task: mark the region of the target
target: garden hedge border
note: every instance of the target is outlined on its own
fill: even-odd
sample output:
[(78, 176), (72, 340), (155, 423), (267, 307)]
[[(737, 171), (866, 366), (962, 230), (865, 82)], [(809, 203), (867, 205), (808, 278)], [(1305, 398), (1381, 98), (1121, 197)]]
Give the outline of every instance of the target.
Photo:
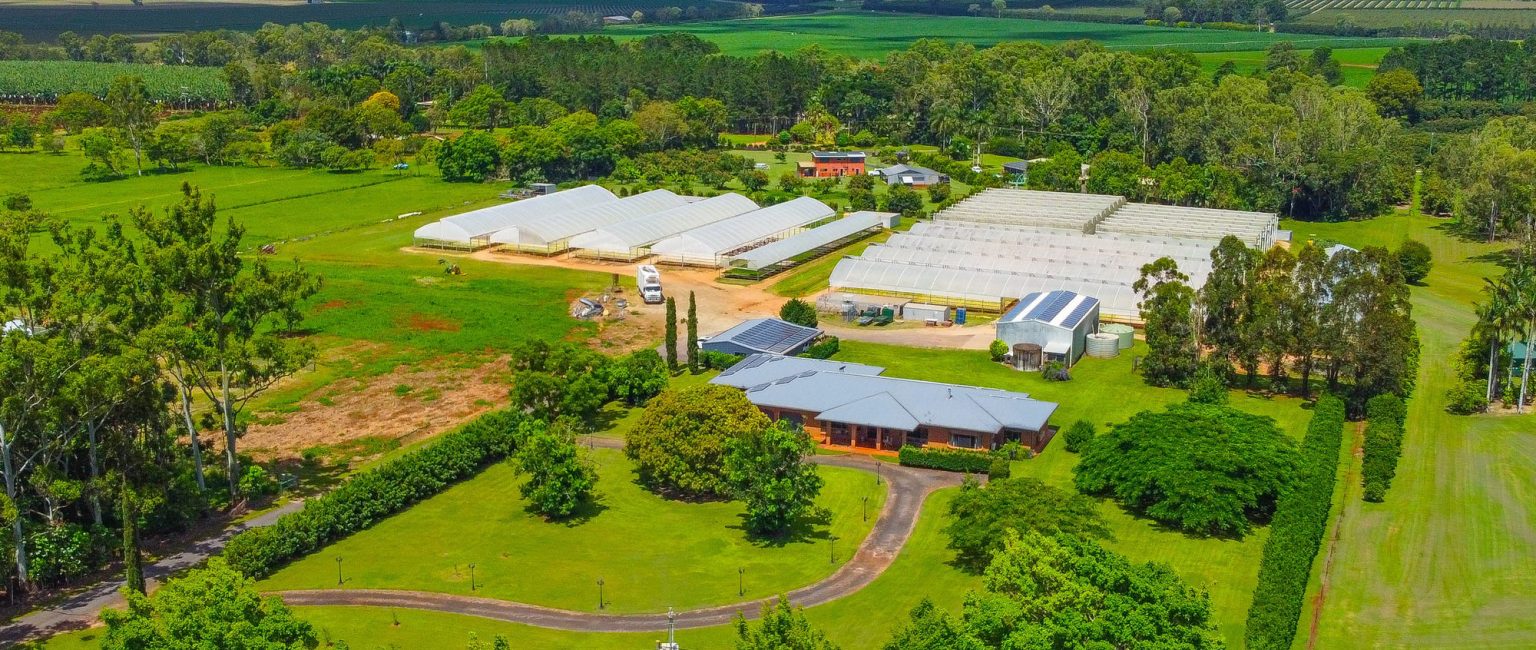
[(353, 477), (328, 494), (310, 500), (298, 511), (281, 517), (271, 526), (250, 529), (232, 538), (222, 554), (231, 567), (252, 578), (265, 578), (288, 562), (369, 527), (478, 473), (487, 464), (511, 456), (529, 421), (510, 411), (498, 411), (482, 416), (417, 451), (413, 451)]
[(1406, 406), (1402, 399), (1393, 394), (1383, 394), (1369, 399), (1366, 409), (1368, 423), (1365, 430), (1362, 466), (1363, 499), (1372, 502), (1383, 502), (1394, 475), (1401, 455), (1406, 413)]
[(1246, 621), (1246, 647), (1252, 650), (1288, 650), (1292, 645), (1300, 618), (1313, 562), (1321, 546), (1333, 500), (1345, 419), (1345, 404), (1340, 398), (1328, 395), (1318, 401), (1301, 445), (1301, 477), (1291, 492), (1281, 497), (1271, 522), (1270, 533), (1263, 550), (1257, 583)]
[(975, 451), (940, 449), (927, 449), (906, 445), (899, 450), (898, 456), (899, 464), (903, 466), (980, 474), (987, 474), (991, 467), (992, 456), (982, 451)]

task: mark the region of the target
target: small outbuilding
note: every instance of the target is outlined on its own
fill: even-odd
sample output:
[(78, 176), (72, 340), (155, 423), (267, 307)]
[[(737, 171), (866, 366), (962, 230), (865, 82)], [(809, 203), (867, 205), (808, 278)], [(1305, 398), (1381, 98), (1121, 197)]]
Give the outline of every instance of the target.
[(1036, 366), (1040, 363), (1059, 361), (1068, 366), (1072, 365), (1085, 353), (1087, 335), (1097, 331), (1099, 320), (1099, 302), (1096, 298), (1064, 290), (1034, 292), (1026, 295), (996, 322), (996, 337), (1006, 343), (1010, 350), (1034, 350), (1030, 346), (1037, 346), (1042, 358), (1025, 366)]
[(925, 187), (949, 182), (948, 176), (928, 168), (903, 164), (899, 164), (877, 170), (873, 173), (883, 179), (890, 185), (906, 185), (912, 187)]
[(745, 321), (725, 331), (701, 341), (699, 346), (704, 350), (739, 355), (745, 355), (766, 353), (791, 356), (802, 352), (824, 333), (819, 329), (798, 325), (774, 318), (763, 318)]

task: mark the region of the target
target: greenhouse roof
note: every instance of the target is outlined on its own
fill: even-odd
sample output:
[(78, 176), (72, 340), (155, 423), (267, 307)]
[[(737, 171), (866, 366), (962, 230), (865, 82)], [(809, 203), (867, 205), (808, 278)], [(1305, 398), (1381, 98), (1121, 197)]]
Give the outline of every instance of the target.
[(550, 217), (559, 213), (617, 200), (613, 193), (599, 185), (587, 185), (553, 193), (489, 207), (443, 218), (440, 221), (457, 227), (474, 238), (487, 236), (497, 231)]
[(909, 261), (896, 261), (859, 257), (842, 259), (833, 270), (829, 282), (832, 288), (839, 289), (887, 292), (917, 297), (932, 303), (935, 298), (981, 302), (993, 302), (1027, 295), (1031, 292), (1065, 290), (1098, 297), (1103, 313), (1130, 318), (1139, 318), (1139, 297), (1132, 289), (1129, 282), (1115, 282), (1031, 272), (980, 269), (957, 266), (942, 266)]
[(695, 228), (656, 242), (652, 247), (652, 251), (659, 254), (698, 257), (708, 257), (722, 255), (776, 234), (833, 216), (836, 211), (816, 199), (802, 196), (789, 201), (752, 211)]
[(546, 218), (533, 221), (496, 232), (491, 237), (491, 242), (517, 244), (546, 245), (609, 225), (678, 207), (687, 204), (690, 200), (665, 189), (657, 189), (632, 196), (551, 215)]
[(891, 213), (861, 211), (790, 237), (732, 256), (730, 265), (756, 271), (851, 236), (861, 231), (877, 227), (886, 222)]
[(418, 240), (424, 240), (455, 243), (469, 245), (474, 236), (457, 225), (441, 221), (437, 221), (419, 227), (414, 233), (414, 238)]
[(758, 205), (740, 194), (728, 193), (648, 215), (629, 219), (578, 235), (571, 239), (571, 245), (576, 248), (610, 251), (628, 251), (646, 246), (680, 233), (757, 209)]

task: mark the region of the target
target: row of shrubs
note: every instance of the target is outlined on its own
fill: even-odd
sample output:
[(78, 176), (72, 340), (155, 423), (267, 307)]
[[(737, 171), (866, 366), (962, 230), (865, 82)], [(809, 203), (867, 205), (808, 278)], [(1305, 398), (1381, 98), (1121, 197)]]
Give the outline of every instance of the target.
[(1292, 490), (1279, 499), (1261, 559), (1258, 581), (1247, 617), (1245, 645), (1252, 650), (1284, 650), (1291, 647), (1305, 600), (1305, 592), (1313, 561), (1320, 548), (1332, 503), (1345, 421), (1345, 404), (1338, 397), (1327, 395), (1318, 401), (1299, 450), (1301, 465), (1300, 475)]
[(1009, 462), (1015, 460), (1025, 460), (1033, 457), (1033, 451), (1016, 442), (1010, 442), (991, 452), (972, 451), (960, 449), (925, 448), (908, 445), (901, 448), (898, 454), (899, 463), (904, 466), (968, 473), (986, 473), (992, 479), (1008, 478), (1011, 471)]
[(254, 578), (267, 577), (291, 560), (315, 551), (323, 546), (364, 529), (477, 473), (484, 465), (511, 455), (525, 431), (524, 417), (509, 411), (499, 411), (480, 417), (419, 451), (414, 451), (354, 477), (330, 493), (307, 502), (302, 510), (284, 516), (271, 526), (251, 529), (232, 538), (223, 555), (232, 568)]
[(1362, 464), (1363, 496), (1366, 501), (1382, 502), (1395, 474), (1397, 464), (1401, 454), (1406, 412), (1404, 401), (1396, 395), (1382, 394), (1369, 400), (1366, 407), (1368, 423), (1366, 427)]

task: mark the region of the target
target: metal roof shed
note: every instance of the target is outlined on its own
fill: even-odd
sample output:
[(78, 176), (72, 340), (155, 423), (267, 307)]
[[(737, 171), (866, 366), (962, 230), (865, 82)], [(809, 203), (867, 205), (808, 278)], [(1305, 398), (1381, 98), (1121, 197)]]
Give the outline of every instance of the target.
[(704, 350), (740, 355), (763, 353), (793, 355), (804, 351), (814, 339), (822, 334), (821, 330), (794, 324), (776, 318), (765, 318), (745, 321), (700, 343)]
[(693, 229), (656, 242), (650, 249), (663, 260), (681, 264), (722, 266), (726, 255), (767, 239), (775, 239), (795, 231), (809, 224), (836, 215), (834, 210), (818, 200), (802, 196), (792, 200), (742, 214)]
[(500, 243), (521, 251), (553, 254), (568, 249), (571, 237), (630, 219), (649, 215), (687, 204), (689, 200), (663, 188), (632, 196), (552, 215), (547, 218), (516, 226), (496, 232), (490, 238), (491, 243)]
[(575, 236), (570, 239), (570, 246), (579, 250), (578, 254), (585, 256), (630, 260), (647, 255), (652, 244), (677, 234), (758, 209), (758, 205), (742, 195), (727, 193), (653, 214), (626, 220)]
[(862, 211), (850, 214), (843, 218), (777, 241), (729, 257), (728, 264), (733, 267), (756, 271), (784, 262), (794, 257), (843, 240), (865, 231), (880, 227), (889, 222), (889, 213)]
[(1008, 344), (1010, 348), (1020, 343), (1038, 345), (1049, 355), (1061, 354), (1060, 360), (1071, 366), (1080, 358), (1086, 349), (1086, 335), (1097, 331), (1099, 318), (1099, 299), (1069, 291), (1057, 290), (1046, 292), (1034, 292), (1025, 296), (995, 324), (998, 339)]

